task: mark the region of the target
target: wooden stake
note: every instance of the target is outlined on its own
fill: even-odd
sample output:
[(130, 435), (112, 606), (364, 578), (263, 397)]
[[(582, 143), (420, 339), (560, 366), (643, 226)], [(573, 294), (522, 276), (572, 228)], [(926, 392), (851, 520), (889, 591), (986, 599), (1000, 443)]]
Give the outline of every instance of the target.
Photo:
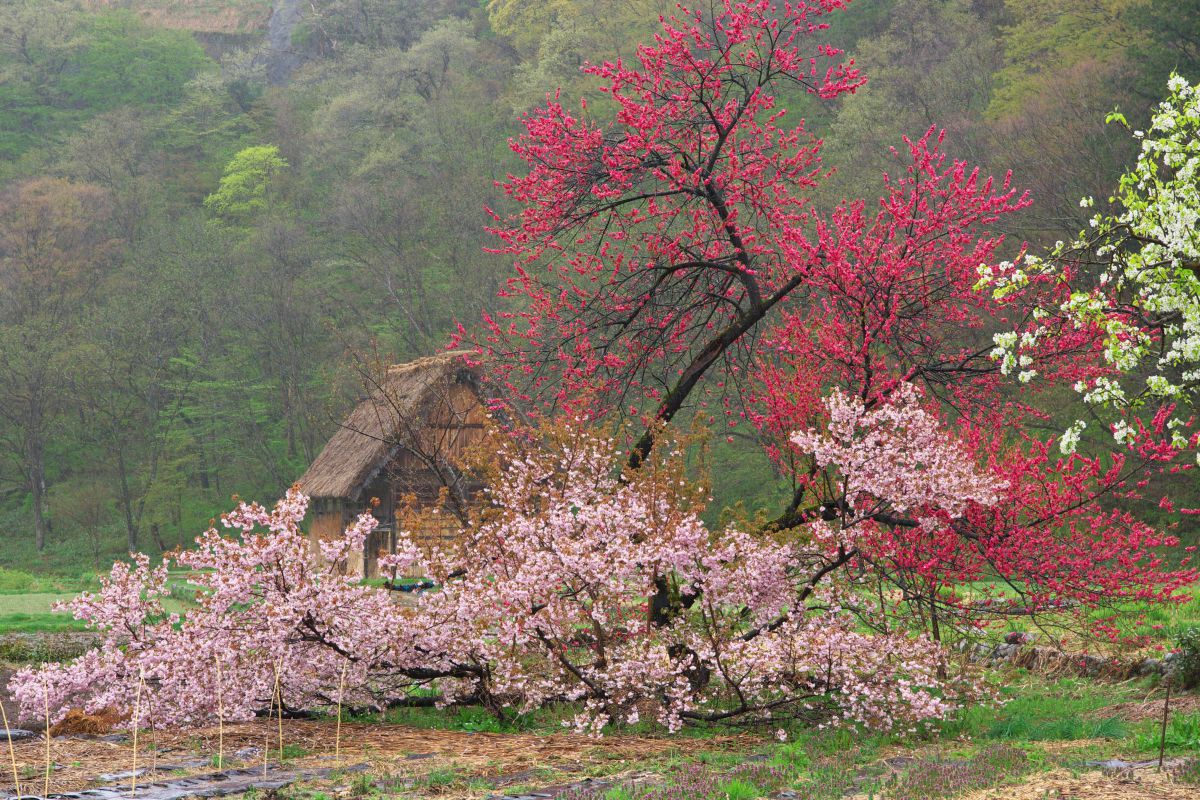
[(281, 766), (283, 765), (284, 753), (282, 714), (283, 713), (281, 687), (280, 683), (281, 659), (275, 663), (275, 693), (277, 709), (279, 762)]
[(339, 687), (337, 716), (337, 720), (335, 732), (335, 767), (341, 767), (340, 752), (340, 734), (342, 722), (342, 715), (344, 696), (344, 689), (347, 669), (349, 662), (348, 660), (344, 662)]
[(156, 777), (157, 767), (157, 743), (156, 728), (154, 722), (152, 699), (148, 698), (148, 706), (149, 720), (151, 739), (151, 768), (150, 775), (152, 780)]
[(133, 763), (131, 781), (131, 796), (136, 796), (137, 778), (138, 741), (139, 729), (141, 700), (144, 681), (141, 669), (139, 667), (139, 682), (137, 688), (135, 699), (135, 705), (132, 728)]
[(218, 759), (217, 768), (222, 770), (224, 766), (223, 751), (223, 683), (220, 658), (219, 654), (214, 656), (214, 660), (216, 665), (218, 709), (218, 725), (219, 729), (218, 752)]
[(0, 718), (3, 722), (7, 736), (14, 781), (14, 787), (15, 795), (19, 797), (21, 794), (17, 762), (15, 758), (15, 750), (13, 742), (12, 734), (7, 716), (2, 702), (0, 702)]
[(1168, 720), (1171, 689), (1172, 682), (1169, 675), (1166, 679), (1166, 695), (1164, 701), (1163, 713), (1162, 717), (1160, 735), (1160, 750), (1158, 762), (1158, 768), (1161, 773), (1163, 767), (1165, 751), (1165, 740)]
[(264, 731), (263, 764), (263, 777), (266, 778), (268, 770), (269, 744), (270, 738), (270, 724), (274, 698), (273, 694), (269, 702), (267, 724)]
[(45, 738), (45, 759), (44, 786), (43, 797), (48, 797), (49, 793), (48, 789), (51, 769), (50, 740), (50, 733), (49, 688), (47, 674), (48, 665), (43, 663), (44, 704)]

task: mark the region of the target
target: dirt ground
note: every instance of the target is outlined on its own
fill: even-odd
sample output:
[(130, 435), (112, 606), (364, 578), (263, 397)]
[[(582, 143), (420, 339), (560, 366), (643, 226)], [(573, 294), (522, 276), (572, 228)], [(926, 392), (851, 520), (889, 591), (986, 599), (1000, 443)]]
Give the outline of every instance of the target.
[[(282, 739), (290, 767), (298, 770), (365, 765), (371, 780), (399, 788), (412, 786), (434, 775), (454, 774), (455, 787), (430, 788), (428, 796), (446, 800), (486, 797), (516, 785), (551, 787), (592, 775), (635, 773), (658, 766), (671, 757), (715, 750), (749, 754), (763, 749), (764, 739), (752, 736), (694, 739), (685, 738), (616, 736), (594, 739), (567, 733), (544, 735), (450, 731), (381, 724), (343, 723), (339, 747), (335, 722), (292, 720), (283, 722)], [(264, 748), (270, 751), (269, 764), (276, 764), (280, 735), (278, 722), (257, 722), (183, 732), (145, 733), (139, 738), (136, 768), (155, 767), (155, 773), (138, 775), (139, 783), (213, 771), (216, 753), (223, 751), (226, 765), (256, 768), (263, 763)], [(135, 767), (134, 747), (128, 737), (61, 737), (50, 740), (51, 771), (47, 782), (45, 740), (40, 737), (15, 743), (16, 771), (25, 794), (72, 791), (113, 784), (100, 776), (131, 772)], [(1200, 787), (1184, 785), (1151, 767), (1121, 772), (1083, 771), (1058, 768), (1034, 774), (1010, 785), (964, 794), (958, 800), (1200, 800)], [(1105, 753), (1116, 744), (1101, 739), (1037, 743), (1052, 763), (1072, 764), (1072, 753), (1086, 748)], [(1161, 715), (1161, 700), (1109, 705), (1102, 712), (1135, 721)], [(7, 742), (0, 740), (0, 796), (13, 787), (13, 769)], [(1184, 695), (1172, 703), (1174, 713), (1187, 713), (1200, 709), (1200, 697)], [(927, 754), (923, 748), (898, 748), (880, 756), (933, 757), (942, 745), (937, 745)], [(331, 796), (347, 796), (350, 790), (332, 783), (319, 787)], [(12, 719), (16, 709), (10, 704), (5, 706)], [(9, 676), (0, 669), (0, 686)], [(128, 784), (128, 774), (117, 779)]]
[[(338, 749), (335, 722), (285, 721), (282, 728), (285, 751), (294, 755), (288, 767), (296, 770), (366, 765), (371, 780), (405, 788), (436, 774), (452, 773), (460, 779), (456, 788), (431, 788), (428, 796), (446, 800), (487, 797), (513, 785), (551, 786), (590, 775), (631, 773), (646, 769), (651, 761), (718, 749), (749, 754), (763, 747), (763, 739), (748, 736), (702, 739), (616, 736), (594, 739), (566, 733), (550, 735), (476, 733), (425, 729), (379, 724), (343, 724)], [(221, 747), (231, 765), (254, 768), (263, 763), (263, 747), (270, 747), (273, 767), (280, 737), (277, 722), (255, 722), (179, 733), (144, 735), (139, 739), (136, 768), (157, 767), (156, 773), (138, 775), (139, 783), (213, 771), (211, 761)], [(1034, 774), (1012, 785), (964, 794), (960, 800), (1200, 800), (1200, 787), (1183, 785), (1152, 767), (1122, 772), (1075, 772), (1061, 768)], [(95, 738), (61, 737), (50, 741), (49, 793), (106, 785), (101, 775), (127, 772), (135, 768), (133, 744), (124, 737)], [(25, 794), (42, 794), (47, 787), (45, 740), (40, 738), (15, 743), (16, 767)], [(12, 786), (12, 767), (6, 742), (0, 742), (0, 795)], [(332, 796), (348, 796), (350, 788), (333, 783), (319, 787)], [(1059, 748), (1047, 741), (1045, 751), (1056, 762)], [(1074, 749), (1085, 742), (1061, 743)]]
[(7, 685), (9, 680), (13, 672), (0, 666), (0, 704), (3, 708), (9, 722), (12, 727), (17, 727), (18, 705), (8, 700), (8, 693), (4, 689)]
[[(553, 769), (569, 775), (622, 771), (648, 759), (702, 750), (749, 749), (762, 744), (761, 738), (733, 737), (697, 740), (673, 738), (615, 736), (596, 739), (565, 733), (545, 736), (432, 730), (381, 724), (343, 724), (339, 749), (336, 744), (336, 724), (328, 721), (285, 721), (282, 728), (285, 752), (298, 754), (290, 763), (297, 769), (368, 764), (371, 776), (392, 780), (423, 776), (439, 770), (452, 770), (459, 776), (504, 782), (505, 777), (544, 774)], [(257, 722), (223, 727), (154, 735), (144, 732), (138, 743), (137, 768), (158, 767), (158, 777), (212, 772), (210, 761), (222, 747), (227, 762), (239, 767), (263, 764), (263, 747), (278, 753), (279, 731), (277, 723)], [(134, 750), (129, 740), (112, 741), (96, 738), (59, 737), (51, 740), (49, 792), (73, 791), (98, 785), (100, 775), (134, 770)], [(40, 738), (15, 743), (17, 770), (26, 793), (44, 790), (45, 740)], [(12, 769), (6, 742), (0, 742), (0, 793), (12, 786)], [(142, 775), (137, 781), (149, 782), (154, 776)]]

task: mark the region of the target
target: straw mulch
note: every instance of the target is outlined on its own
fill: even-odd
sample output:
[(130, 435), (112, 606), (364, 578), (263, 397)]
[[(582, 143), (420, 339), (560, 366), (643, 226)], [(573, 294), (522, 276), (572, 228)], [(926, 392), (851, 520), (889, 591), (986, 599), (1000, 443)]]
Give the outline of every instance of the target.
[[(1106, 706), (1094, 712), (1094, 716), (1119, 717), (1131, 722), (1139, 722), (1145, 720), (1160, 720), (1163, 714), (1164, 698), (1161, 691), (1156, 698), (1139, 701), (1134, 701)], [(1200, 694), (1172, 694), (1169, 710), (1171, 715), (1185, 715), (1200, 712)]]
[(1178, 783), (1168, 775), (1151, 768), (1112, 774), (1096, 771), (1075, 775), (1064, 768), (1032, 776), (1023, 783), (977, 791), (961, 796), (958, 800), (1196, 800), (1200, 795), (1200, 787)]
[[(556, 768), (571, 774), (602, 768), (607, 772), (631, 768), (642, 759), (714, 749), (750, 749), (762, 743), (754, 737), (728, 737), (697, 739), (615, 736), (596, 739), (567, 733), (548, 735), (474, 733), (413, 728), (378, 724), (343, 724), (339, 766), (368, 763), (372, 774), (391, 776), (419, 776), (450, 766), (461, 774), (484, 778), (497, 778), (539, 768)], [(128, 771), (135, 765), (131, 742), (111, 742), (90, 738), (57, 738), (50, 741), (51, 772), (49, 786), (51, 792), (71, 791), (99, 785), (98, 775)], [(156, 762), (162, 775), (170, 769), (173, 775), (212, 772), (212, 766), (193, 766), (177, 771), (174, 765), (217, 755), (219, 737), (217, 727), (184, 732), (141, 733), (136, 765), (142, 769)], [(250, 766), (262, 763), (262, 748), (269, 747), (273, 759), (278, 747), (278, 722), (257, 722), (224, 726), (224, 755), (230, 766)], [(300, 748), (306, 754), (293, 762), (297, 768), (334, 765), (335, 723), (324, 721), (284, 721), (283, 741), (286, 748)], [(15, 742), (16, 759), (23, 790), (41, 793), (44, 787), (45, 739)], [(7, 742), (0, 742), (0, 794), (12, 785), (12, 772)], [(239, 761), (234, 754), (254, 748)], [(137, 781), (146, 783), (154, 778), (143, 774)]]

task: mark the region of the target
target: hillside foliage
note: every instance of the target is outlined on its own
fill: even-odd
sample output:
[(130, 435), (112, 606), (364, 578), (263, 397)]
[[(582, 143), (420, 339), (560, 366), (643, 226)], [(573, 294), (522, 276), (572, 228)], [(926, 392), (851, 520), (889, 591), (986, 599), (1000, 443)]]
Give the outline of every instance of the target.
[[(607, 3), (511, 0), (313, 0), (289, 38), (302, 63), (283, 84), (267, 81), (265, 6), (232, 0), (208, 22), (158, 0), (117, 4), (22, 0), (0, 7), (0, 547), (0, 560), (65, 572), (100, 567), (130, 549), (165, 551), (190, 541), (196, 521), (213, 517), (231, 496), (278, 497), (313, 458), (361, 387), (347, 368), (348, 354), (379, 353), (387, 361), (429, 354), (482, 316), (513, 311), (525, 298), (499, 298), (512, 265), (484, 228), (518, 209), (503, 184), (520, 170), (522, 116), (552, 100), (572, 109), (606, 77), (579, 67), (632, 56), (674, 4), (648, 0)], [(843, 197), (877, 197), (881, 171), (895, 167), (890, 150), (936, 126), (947, 131), (938, 148), (1029, 190), (1032, 203), (994, 221), (1013, 255), (1025, 240), (1034, 254), (1075, 238), (1093, 212), (1079, 206), (1079, 197), (1107, 197), (1134, 163), (1138, 143), (1104, 118), (1117, 105), (1133, 128), (1145, 128), (1173, 70), (1194, 84), (1200, 73), (1193, 35), (1200, 9), (1193, 0), (1112, 0), (1078, 3), (1007, 0), (857, 0), (830, 20), (829, 38), (870, 80), (853, 94), (822, 97), (796, 85), (779, 90), (776, 104), (807, 120), (807, 133), (824, 144), (812, 171), (836, 170), (810, 192), (811, 209), (832, 214)], [(719, 430), (711, 455), (729, 466), (719, 471), (716, 508), (741, 501), (772, 516), (785, 511), (796, 490), (779, 461), (758, 455), (762, 430), (745, 424)], [(1069, 389), (1046, 430), (1060, 431), (1079, 414)], [(589, 103), (596, 120), (617, 111), (610, 96)], [(700, 406), (688, 405), (680, 418), (707, 420)]]

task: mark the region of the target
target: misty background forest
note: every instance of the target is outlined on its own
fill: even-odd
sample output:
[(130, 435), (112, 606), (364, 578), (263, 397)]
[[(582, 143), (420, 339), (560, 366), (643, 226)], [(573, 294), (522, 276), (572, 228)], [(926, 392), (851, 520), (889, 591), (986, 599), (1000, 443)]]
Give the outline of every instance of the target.
[[(162, 551), (184, 544), (235, 495), (270, 501), (302, 474), (362, 388), (357, 376), (366, 363), (409, 360), (444, 348), (459, 322), (470, 327), (496, 300), (512, 265), (489, 252), (488, 210), (510, 211), (496, 182), (519, 167), (507, 144), (522, 116), (559, 87), (568, 108), (590, 87), (579, 65), (630, 53), (672, 5), (658, 0), (169, 0), (18, 0), (0, 5), (0, 564), (69, 572), (100, 568), (128, 550)], [(889, 148), (938, 124), (948, 129), (946, 150), (1031, 190), (1034, 205), (1003, 222), (1012, 254), (1026, 241), (1035, 253), (1077, 233), (1092, 213), (1078, 198), (1106, 195), (1133, 158), (1136, 141), (1104, 117), (1118, 105), (1134, 129), (1143, 124), (1173, 69), (1193, 81), (1200, 78), (1200, 1), (1184, 0), (856, 0), (830, 33), (871, 78), (866, 88), (831, 102), (800, 94), (783, 99), (825, 141), (824, 164), (837, 170), (816, 198), (828, 208), (844, 197), (876, 197)], [(748, 429), (717, 445), (718, 502), (770, 507), (776, 487)]]

